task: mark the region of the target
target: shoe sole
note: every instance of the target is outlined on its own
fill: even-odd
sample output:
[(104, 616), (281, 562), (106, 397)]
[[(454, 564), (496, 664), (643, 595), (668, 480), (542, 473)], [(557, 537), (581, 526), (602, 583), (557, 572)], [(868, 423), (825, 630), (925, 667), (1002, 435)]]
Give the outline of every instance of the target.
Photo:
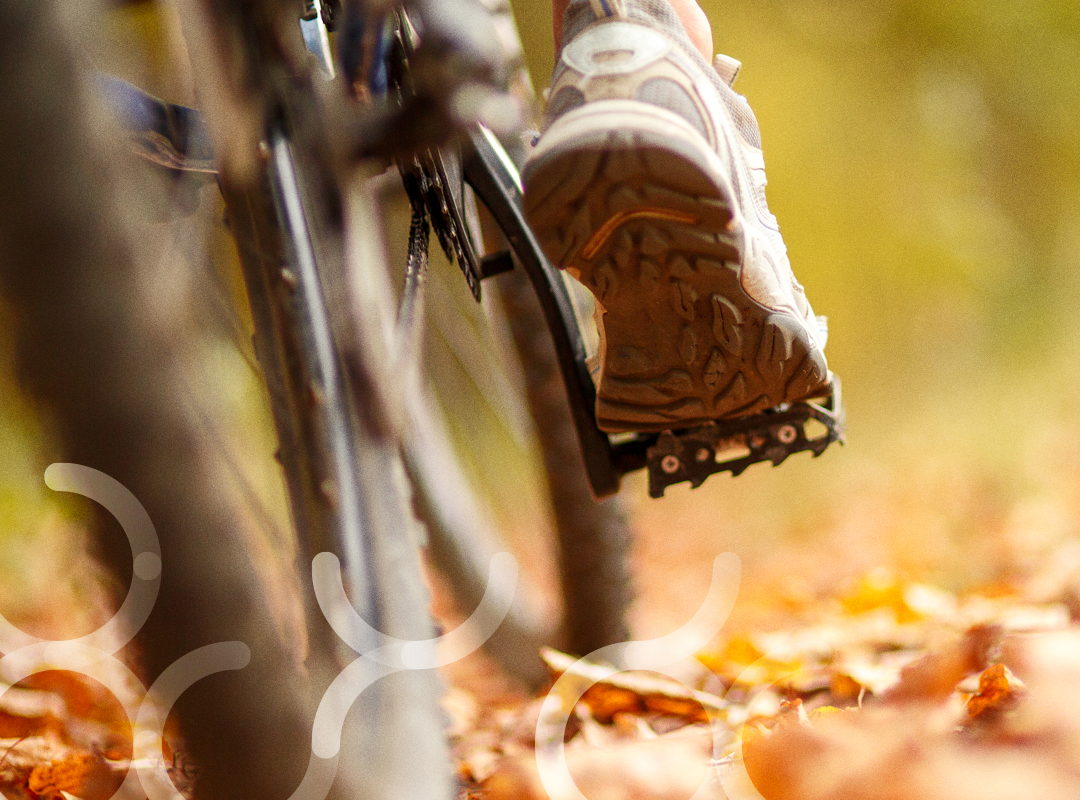
[(550, 260), (583, 283), (601, 305), (604, 349), (596, 410), (598, 426), (608, 432), (662, 430), (747, 414), (817, 394), (829, 377), (824, 358), (797, 315), (764, 307), (746, 294), (741, 281), (742, 221), (718, 158), (686, 123), (666, 110), (633, 101), (597, 101), (554, 122), (524, 171), (526, 216)]

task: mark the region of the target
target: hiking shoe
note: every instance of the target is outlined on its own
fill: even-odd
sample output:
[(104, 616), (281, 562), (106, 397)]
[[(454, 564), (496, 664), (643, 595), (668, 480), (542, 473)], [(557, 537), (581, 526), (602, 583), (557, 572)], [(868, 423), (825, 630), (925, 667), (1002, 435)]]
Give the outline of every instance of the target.
[(829, 375), (824, 355), (825, 323), (814, 316), (792, 272), (775, 219), (766, 206), (764, 169), (757, 123), (745, 100), (730, 88), (739, 63), (720, 55), (711, 68), (693, 48), (667, 0), (573, 0), (565, 18), (563, 50), (555, 72), (540, 139), (523, 169), (526, 216), (551, 262), (584, 284), (596, 296), (601, 347), (596, 415), (599, 428), (610, 432), (666, 430), (744, 414), (826, 393)]

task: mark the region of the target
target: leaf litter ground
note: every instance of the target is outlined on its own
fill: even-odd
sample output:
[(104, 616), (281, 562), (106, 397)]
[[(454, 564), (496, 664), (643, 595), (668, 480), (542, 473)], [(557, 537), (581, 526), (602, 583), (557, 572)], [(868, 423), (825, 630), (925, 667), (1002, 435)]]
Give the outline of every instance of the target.
[[(960, 595), (874, 571), (828, 597), (777, 600), (768, 629), (751, 626), (721, 635), (674, 679), (654, 673), (626, 672), (600, 678), (575, 706), (564, 735), (567, 765), (580, 791), (591, 800), (681, 800), (688, 797), (783, 800), (1067, 798), (1080, 796), (1080, 629), (1071, 616), (1077, 582), (1060, 569), (1063, 557), (1053, 560), (1056, 579)], [(8, 798), (108, 798), (133, 762), (131, 730), (118, 700), (96, 680), (51, 670), (22, 681), (0, 698), (0, 787)], [(547, 799), (537, 766), (537, 723), (545, 694), (528, 696), (481, 657), (448, 670), (445, 705), (462, 798), (490, 800)], [(197, 771), (167, 745), (156, 765), (188, 797)], [(574, 657), (550, 649), (543, 653), (553, 681), (575, 663)], [(601, 664), (575, 667), (587, 679), (604, 675)]]
[[(875, 572), (832, 596), (785, 608), (786, 623), (768, 631), (750, 629), (731, 633), (697, 656), (697, 666), (676, 680), (650, 673), (619, 673), (594, 685), (576, 706), (565, 735), (567, 765), (580, 791), (591, 800), (704, 798), (952, 800), (1080, 797), (1080, 629), (1073, 624), (1065, 594), (1057, 601), (1004, 589), (961, 595)], [(458, 672), (445, 704), (452, 720), (450, 730), (464, 797), (506, 800), (548, 798), (537, 768), (536, 724), (544, 697), (522, 698), (486, 675), (481, 679), (465, 670)], [(574, 662), (574, 658), (551, 650), (544, 653), (553, 680)]]
[[(688, 797), (783, 800), (1067, 798), (1080, 796), (1080, 628), (1072, 620), (1078, 571), (1061, 570), (1068, 553), (1051, 560), (1054, 577), (960, 595), (874, 571), (830, 596), (779, 599), (768, 615), (769, 627), (749, 625), (721, 635), (674, 679), (654, 673), (626, 672), (600, 678), (575, 706), (564, 735), (567, 765), (580, 791), (591, 800), (681, 800)], [(73, 673), (50, 671), (26, 679), (0, 696), (0, 787), (8, 798), (108, 798), (120, 784), (133, 759), (131, 730), (119, 701), (98, 682)], [(463, 799), (538, 800), (548, 797), (537, 767), (537, 722), (545, 694), (528, 696), (481, 657), (449, 669), (444, 704)], [(197, 772), (168, 735), (166, 750), (155, 763), (189, 797)], [(574, 657), (550, 649), (543, 653), (553, 681), (575, 663)], [(604, 675), (601, 664), (576, 667), (585, 679)]]
[[(1002, 580), (960, 593), (877, 569), (819, 583), (810, 590), (777, 589), (759, 574), (748, 585), (725, 629), (676, 680), (652, 673), (622, 673), (599, 681), (574, 708), (565, 735), (567, 765), (581, 792), (591, 800), (611, 798), (681, 800), (701, 789), (700, 798), (945, 800), (1080, 797), (1080, 549), (1072, 535), (1060, 537), (1056, 546), (1032, 547), (1031, 533), (1049, 526), (1035, 523), (1024, 528), (1023, 563), (1007, 558)], [(119, 701), (99, 683), (72, 673), (51, 671), (20, 682), (0, 696), (0, 788), (8, 798), (108, 798), (133, 764), (132, 735)], [(547, 798), (536, 764), (536, 729), (544, 694), (528, 695), (479, 656), (447, 670), (445, 705), (462, 798), (509, 800)], [(198, 773), (167, 728), (166, 752), (148, 757), (189, 798)], [(553, 680), (575, 659), (553, 650), (543, 653)], [(826, 564), (780, 556), (777, 564), (798, 563), (804, 575), (826, 574)], [(671, 571), (643, 578), (675, 587), (685, 573)], [(643, 544), (649, 562), (648, 547), (670, 546), (670, 530)], [(660, 606), (655, 589), (644, 598), (651, 610)], [(1079, 501), (1061, 512), (1063, 517), (1080, 510)]]

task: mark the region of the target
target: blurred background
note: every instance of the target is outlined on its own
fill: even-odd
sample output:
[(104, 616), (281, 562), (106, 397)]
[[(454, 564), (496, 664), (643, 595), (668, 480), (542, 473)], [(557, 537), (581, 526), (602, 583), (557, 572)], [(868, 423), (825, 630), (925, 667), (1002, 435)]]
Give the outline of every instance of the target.
[[(744, 62), (737, 84), (759, 116), (768, 168), (770, 206), (781, 222), (793, 265), (817, 313), (830, 316), (829, 363), (841, 378), (848, 412), (848, 443), (815, 460), (803, 453), (775, 469), (759, 464), (740, 477), (715, 476), (697, 491), (675, 486), (662, 501), (648, 499), (643, 475), (626, 480), (624, 495), (634, 514), (639, 599), (632, 618), (639, 637), (660, 633), (692, 614), (705, 592), (712, 558), (728, 550), (741, 556), (746, 574), (740, 607), (749, 615), (758, 599), (808, 597), (832, 592), (875, 568), (955, 589), (1021, 580), (1053, 561), (1080, 571), (1080, 236), (1080, 5), (1065, 1), (933, 0), (708, 0), (716, 49)], [(12, 378), (9, 342), (0, 335), (0, 576), (5, 614), (41, 617), (80, 632), (70, 609), (97, 601), (101, 580), (86, 568), (71, 517), (49, 497), (40, 475), (51, 459), (47, 421), (21, 397)], [(176, 26), (144, 5), (118, 11), (99, 54), (103, 66), (175, 102), (194, 103), (186, 73), (167, 54)], [(264, 400), (241, 355), (213, 346), (193, 349), (199, 396), (253, 431), (260, 462), (249, 470), (281, 512), (279, 487), (274, 488)], [(523, 540), (547, 523), (534, 492), (519, 487), (536, 479), (535, 450), (513, 431), (514, 454), (473, 453), (473, 472), (504, 477), (491, 491), (497, 516)], [(514, 8), (536, 89), (545, 89), (553, 64), (550, 7), (544, 0), (516, 0)], [(432, 353), (457, 337), (446, 328), (460, 318), (437, 308)], [(443, 405), (449, 420), (473, 420), (460, 387)], [(229, 248), (214, 231), (201, 234), (218, 249), (214, 269), (228, 273)], [(498, 446), (458, 423), (457, 439)], [(449, 356), (437, 359), (445, 370), (468, 370)], [(13, 310), (0, 307), (0, 330), (8, 326)]]
[[(739, 554), (752, 581), (742, 593), (824, 592), (858, 572), (880, 566), (953, 588), (1006, 580), (1048, 558), (1063, 558), (1080, 520), (1080, 39), (1080, 6), (1066, 0), (723, 0), (702, 0), (713, 29), (715, 49), (743, 61), (736, 88), (748, 98), (762, 128), (770, 207), (780, 220), (795, 271), (817, 313), (830, 316), (829, 364), (841, 378), (848, 412), (848, 444), (815, 460), (803, 454), (774, 469), (759, 464), (737, 479), (717, 475), (698, 490), (671, 489), (662, 501), (648, 501), (642, 481), (631, 481), (626, 490), (643, 530), (638, 561), (665, 569), (642, 571), (642, 589), (654, 602), (637, 606), (640, 632), (664, 627), (662, 609), (695, 610), (712, 556), (729, 549)], [(546, 3), (517, 2), (515, 9), (537, 90), (544, 89), (554, 61)]]

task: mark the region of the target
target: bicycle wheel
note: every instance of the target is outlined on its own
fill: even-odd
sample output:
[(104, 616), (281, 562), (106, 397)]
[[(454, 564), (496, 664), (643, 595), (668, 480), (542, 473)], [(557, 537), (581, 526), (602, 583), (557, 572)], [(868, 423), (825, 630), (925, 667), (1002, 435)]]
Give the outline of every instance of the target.
[[(584, 471), (580, 466), (581, 456), (559, 367), (546, 322), (530, 282), (520, 267), (496, 279), (499, 295), (523, 371), (525, 395), (538, 435), (557, 534), (559, 575), (564, 606), (561, 643), (570, 652), (581, 655), (629, 638), (626, 617), (632, 597), (632, 578), (628, 561), (631, 537), (627, 513), (619, 497), (595, 500)], [(517, 27), (509, 4), (497, 8), (509, 75), (509, 91), (527, 104), (535, 102)], [(521, 140), (504, 142), (512, 160), (520, 168), (526, 156)], [(494, 242), (493, 247), (505, 247), (505, 242)], [(590, 320), (579, 320), (579, 324), (590, 325)]]
[(580, 655), (629, 638), (625, 616), (632, 596), (628, 554), (630, 539), (627, 515), (618, 496), (597, 501), (593, 496), (582, 468), (567, 468), (580, 462), (579, 446), (574, 431), (557, 361), (537, 302), (527, 278), (519, 271), (499, 278), (500, 301), (504, 304), (515, 346), (522, 363), (530, 412), (537, 428), (558, 536), (558, 565), (564, 608), (561, 643), (569, 652)]
[[(110, 128), (50, 3), (13, 2), (0, 11), (5, 114), (0, 126), (13, 156), (0, 170), (5, 205), (2, 266), (5, 292), (19, 316), (19, 370), (32, 394), (49, 407), (67, 459), (99, 469), (132, 491), (158, 527), (164, 570), (158, 604), (139, 637), (145, 671), (153, 679), (198, 647), (220, 641), (243, 641), (251, 650), (251, 663), (241, 671), (208, 676), (177, 702), (183, 734), (202, 772), (198, 789), (202, 797), (277, 796), (298, 785), (315, 760), (312, 724), (319, 697), (353, 654), (344, 650), (318, 612), (310, 580), (310, 554), (329, 550), (345, 562), (345, 581), (353, 603), (374, 627), (403, 639), (429, 639), (432, 632), (413, 542), (407, 536), (408, 509), (393, 441), (380, 439), (372, 410), (351, 408), (344, 385), (363, 378), (357, 361), (347, 376), (333, 347), (338, 330), (318, 305), (330, 291), (305, 268), (334, 258), (334, 224), (310, 198), (318, 167), (293, 158), (290, 138), (276, 113), (263, 122), (270, 157), (263, 171), (225, 173), (223, 180), (232, 225), (248, 274), (259, 357), (268, 382), (299, 532), (305, 608), (299, 634), (312, 644), (307, 664), (300, 664), (272, 614), (275, 604), (236, 531), (238, 524), (207, 461), (213, 444), (185, 404), (175, 320), (147, 312), (161, 309), (160, 286), (147, 286), (145, 227), (131, 218), (159, 199), (133, 190), (115, 146), (122, 137)], [(356, 704), (365, 724), (348, 726), (337, 761), (333, 797), (448, 797), (452, 790), (433, 672), (414, 671), (384, 678)], [(264, 46), (282, 23), (268, 8), (243, 8), (248, 18), (222, 13), (211, 22), (188, 17), (188, 31), (205, 38), (244, 31), (243, 41)], [(103, 527), (101, 558), (123, 582), (132, 572), (126, 543)], [(270, 66), (287, 103), (297, 102), (287, 69)], [(230, 68), (254, 69), (268, 53), (255, 47)], [(294, 292), (289, 271), (310, 292)], [(204, 95), (226, 90), (211, 83)], [(248, 85), (231, 74), (229, 86)]]
[[(560, 646), (580, 655), (628, 638), (625, 618), (631, 595), (627, 553), (630, 538), (627, 518), (617, 497), (596, 502), (581, 463), (581, 454), (559, 365), (535, 291), (519, 263), (517, 269), (485, 283), (495, 301), (485, 306), (491, 320), (472, 323), (473, 327), (504, 328), (511, 346), (505, 349), (499, 335), (473, 333), (468, 323), (449, 325), (446, 317), (483, 317), (460, 307), (452, 314), (436, 314), (433, 321), (443, 340), (429, 343), (439, 354), (434, 371), (437, 375), (448, 372), (439, 362), (461, 364), (462, 377), (437, 388), (457, 402), (463, 394), (472, 396), (470, 408), (457, 414), (462, 433), (454, 438), (459, 457), (478, 464), (478, 483), (486, 494), (499, 494), (499, 487), (508, 483), (506, 464), (495, 470), (488, 465), (502, 460), (477, 454), (492, 447), (483, 443), (506, 424), (498, 420), (516, 416), (527, 417), (541, 466), (540, 478), (515, 475), (512, 486), (539, 482), (551, 515), (563, 617), (558, 636), (547, 635)], [(509, 80), (503, 88), (528, 108), (532, 93), (514, 20), (507, 3), (491, 4)], [(450, 532), (439, 540), (441, 557), (459, 595), (473, 597), (486, 565), (465, 545), (470, 536)], [(481, 213), (483, 233), (472, 231), (475, 250), (505, 254), (508, 246), (496, 220), (503, 216)], [(518, 674), (536, 681), (538, 665), (523, 664), (520, 652), (509, 661), (495, 640), (491, 643), (497, 658)], [(523, 162), (524, 149), (519, 138), (507, 137), (503, 142), (512, 161)], [(500, 350), (511, 368), (503, 368), (498, 380), (491, 380)], [(473, 193), (462, 192), (463, 217), (468, 217)], [(485, 415), (481, 409), (507, 405), (507, 410)], [(515, 386), (509, 392), (502, 388), (508, 372)], [(528, 641), (528, 636), (518, 635), (513, 641)]]
[[(212, 29), (231, 33), (247, 50), (218, 50), (229, 72), (227, 86), (256, 86), (260, 141), (239, 154), (265, 166), (253, 174), (222, 156), (221, 183), (256, 322), (256, 345), (267, 381), (304, 565), (327, 553), (342, 561), (342, 621), (318, 598), (325, 620), (309, 613), (318, 648), (337, 656), (334, 679), (320, 703), (320, 714), (335, 692), (345, 692), (345, 708), (362, 722), (349, 727), (334, 762), (344, 794), (355, 797), (445, 797), (453, 790), (439, 704), (440, 684), (433, 670), (401, 668), (401, 641), (431, 640), (434, 634), (417, 552), (419, 534), (409, 508), (410, 492), (402, 466), (393, 409), (398, 405), (385, 349), (379, 349), (379, 298), (366, 288), (359, 292), (350, 268), (363, 261), (370, 270), (385, 272), (376, 245), (380, 234), (368, 226), (369, 185), (364, 176), (333, 163), (313, 71), (307, 71), (292, 9), (268, 4), (241, 8), (217, 7)], [(318, 752), (313, 731), (311, 770), (327, 755)], [(235, 132), (218, 128), (221, 141)], [(347, 640), (348, 650), (326, 627)]]
[[(213, 642), (243, 640), (253, 655), (247, 669), (210, 676), (193, 687), (178, 703), (188, 744), (202, 768), (207, 797), (270, 796), (281, 786), (298, 783), (308, 757), (311, 707), (303, 671), (277, 633), (264, 592), (248, 570), (248, 555), (234, 534), (237, 522), (207, 470), (205, 446), (179, 397), (176, 351), (167, 320), (147, 315), (148, 295), (161, 287), (146, 286), (145, 255), (131, 229), (133, 211), (147, 207), (152, 199), (133, 192), (115, 146), (121, 135), (109, 126), (54, 3), (14, 1), (0, 8), (0, 93), (5, 112), (0, 118), (0, 133), (10, 153), (0, 166), (2, 286), (19, 322), (15, 334), (18, 372), (25, 387), (45, 409), (63, 449), (46, 449), (47, 461), (72, 461), (102, 471), (130, 490), (150, 514), (160, 538), (163, 569), (158, 603), (139, 636), (145, 674), (152, 679), (189, 652)], [(125, 587), (133, 568), (127, 540), (100, 514), (98, 554)], [(277, 699), (273, 705), (263, 702), (268, 691)]]

